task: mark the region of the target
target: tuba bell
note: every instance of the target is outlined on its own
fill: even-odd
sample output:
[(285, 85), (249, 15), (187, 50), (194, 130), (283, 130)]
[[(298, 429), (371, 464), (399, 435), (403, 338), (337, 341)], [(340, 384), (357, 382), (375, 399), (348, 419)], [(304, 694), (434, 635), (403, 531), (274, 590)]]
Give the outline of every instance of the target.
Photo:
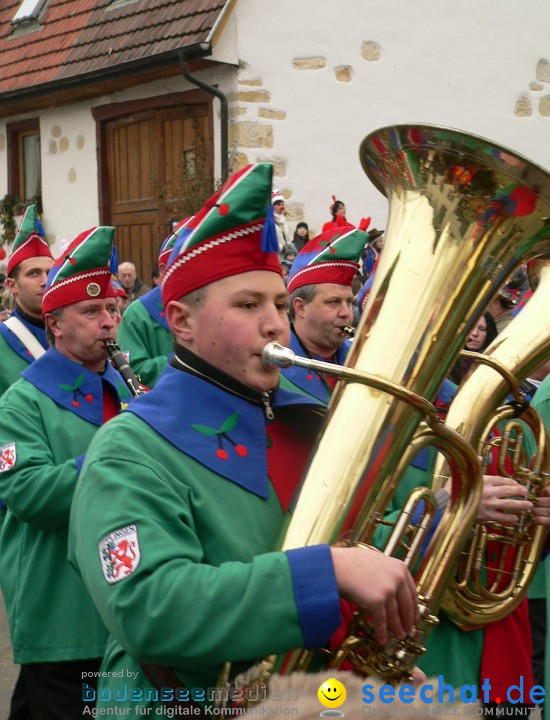
[[(481, 466), (470, 444), (458, 441), (459, 452), (441, 439), (433, 412), (423, 412), (432, 404), (445, 377), (479, 317), (500, 286), (520, 264), (545, 252), (550, 241), (550, 175), (519, 155), (479, 137), (451, 129), (425, 125), (401, 125), (378, 130), (367, 136), (359, 148), (362, 165), (371, 182), (388, 198), (389, 210), (385, 245), (367, 303), (344, 368), (365, 374), (368, 382), (338, 382), (330, 402), (327, 418), (282, 544), (283, 550), (324, 543), (369, 544), (408, 465), (419, 450), (432, 443), (448, 456), (452, 478), (451, 500), (415, 572), (421, 621), (406, 640), (392, 639), (385, 649), (377, 644), (364, 613), (356, 613), (353, 631), (331, 658), (334, 667), (346, 658), (360, 673), (380, 676), (389, 683), (407, 678), (424, 647), (425, 637), (434, 623), (455, 563), (474, 522), (482, 488)], [(284, 663), (286, 672), (308, 668), (313, 654), (299, 650), (285, 658), (266, 658), (256, 679), (262, 683)], [(435, 503), (425, 487), (410, 503), (430, 507)], [(406, 536), (407, 517), (395, 531)], [(414, 551), (409, 562), (412, 569), (418, 555)], [(393, 538), (390, 544), (399, 547), (402, 540)], [(392, 394), (392, 385), (401, 389)]]
[[(539, 414), (525, 402), (520, 389), (521, 382), (534, 370), (550, 358), (550, 319), (548, 312), (550, 297), (550, 259), (530, 262), (529, 274), (534, 293), (527, 304), (489, 346), (483, 355), (468, 354), (480, 363), (467, 376), (454, 399), (446, 419), (446, 424), (457, 431), (478, 450), (487, 466), (496, 447), (499, 455), (499, 473), (512, 477), (529, 489), (529, 499), (535, 502), (550, 478), (550, 442)], [(476, 525), (474, 534), (459, 562), (442, 604), (449, 617), (461, 627), (482, 626), (505, 617), (520, 603), (536, 570), (548, 532), (541, 526), (533, 524), (530, 512), (523, 512), (517, 525), (509, 526), (491, 522)], [(516, 418), (523, 420), (536, 439), (537, 451), (529, 464), (525, 457), (522, 440), (525, 430)], [(445, 462), (439, 457), (433, 475), (436, 484), (445, 473)], [(505, 423), (502, 435), (491, 437), (494, 426)], [(488, 551), (495, 559), (487, 566)], [(506, 466), (505, 460), (510, 454), (511, 469)], [(512, 395), (513, 401), (504, 404), (508, 395)]]

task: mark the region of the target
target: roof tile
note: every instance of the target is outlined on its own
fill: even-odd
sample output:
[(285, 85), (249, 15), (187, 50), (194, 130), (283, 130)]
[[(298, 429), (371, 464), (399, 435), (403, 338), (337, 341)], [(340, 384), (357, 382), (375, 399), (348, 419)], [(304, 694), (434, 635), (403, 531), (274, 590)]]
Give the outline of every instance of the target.
[(22, 0), (4, 0), (0, 5), (0, 94), (47, 83), (55, 80), (81, 76), (118, 65), (156, 56), (204, 41), (228, 0), (140, 0), (116, 7), (111, 0), (49, 0), (39, 20), (39, 26), (35, 31), (16, 37), (10, 22)]

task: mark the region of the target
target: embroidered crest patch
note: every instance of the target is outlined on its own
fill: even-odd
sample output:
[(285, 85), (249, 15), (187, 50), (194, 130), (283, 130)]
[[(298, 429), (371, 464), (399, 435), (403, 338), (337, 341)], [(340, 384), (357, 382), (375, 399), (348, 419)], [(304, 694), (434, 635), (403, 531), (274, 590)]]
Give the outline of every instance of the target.
[(104, 537), (98, 544), (101, 566), (106, 581), (111, 584), (119, 581), (132, 574), (138, 566), (141, 558), (138, 536), (137, 525), (131, 525), (115, 531)]
[(16, 442), (10, 442), (0, 447), (0, 472), (4, 472), (10, 470), (14, 467), (16, 460)]

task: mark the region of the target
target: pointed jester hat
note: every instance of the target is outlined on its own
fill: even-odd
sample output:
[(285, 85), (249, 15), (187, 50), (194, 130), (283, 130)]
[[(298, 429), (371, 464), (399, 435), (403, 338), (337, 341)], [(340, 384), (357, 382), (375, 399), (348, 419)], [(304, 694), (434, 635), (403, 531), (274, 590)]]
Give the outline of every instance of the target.
[(293, 262), (288, 278), (287, 287), (289, 294), (301, 286), (322, 283), (331, 283), (350, 286), (359, 268), (359, 261), (368, 237), (367, 232), (347, 227), (329, 230), (307, 242)]
[(278, 248), (271, 199), (272, 165), (267, 162), (248, 166), (233, 175), (191, 220), (188, 226), (180, 230), (162, 281), (163, 302), (165, 306), (172, 300), (176, 300), (198, 289), (223, 278), (255, 270), (264, 270), (283, 274), (277, 255)]
[(27, 208), (21, 222), (9, 256), (7, 272), (9, 277), (18, 264), (27, 259), (35, 257), (48, 257), (53, 259), (49, 246), (44, 236), (44, 231), (40, 222), (37, 217), (37, 205), (30, 205)]
[(159, 269), (167, 265), (174, 246), (176, 242), (183, 232), (183, 229), (187, 227), (193, 219), (193, 216), (189, 216), (175, 225), (172, 233), (163, 240), (159, 253), (158, 261)]
[(49, 273), (42, 304), (42, 315), (61, 307), (85, 300), (115, 297), (116, 293), (111, 282), (111, 275), (116, 273), (118, 264), (116, 250), (113, 246), (115, 227), (96, 227), (82, 233), (73, 241), (56, 261)]

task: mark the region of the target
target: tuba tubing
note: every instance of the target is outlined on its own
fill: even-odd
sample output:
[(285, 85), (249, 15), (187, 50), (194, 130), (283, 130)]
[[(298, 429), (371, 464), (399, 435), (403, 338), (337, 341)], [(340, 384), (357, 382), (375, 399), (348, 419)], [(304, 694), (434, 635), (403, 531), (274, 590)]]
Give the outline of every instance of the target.
[[(519, 385), (533, 371), (550, 357), (550, 318), (548, 311), (550, 300), (550, 260), (537, 260), (530, 263), (530, 274), (536, 277), (536, 288), (528, 303), (488, 347), (485, 354), (477, 357), (481, 363), (474, 367), (461, 386), (452, 403), (446, 418), (446, 424), (456, 430), (483, 455), (489, 456), (488, 438), (496, 424), (519, 416), (527, 425), (537, 439), (538, 447), (531, 470), (525, 467), (519, 471), (517, 481), (531, 484), (531, 499), (535, 499), (548, 480), (550, 469), (550, 441), (538, 413), (529, 407), (522, 412), (512, 405), (501, 405), (511, 392), (516, 399), (518, 408), (522, 407)], [(459, 565), (442, 605), (449, 616), (461, 627), (482, 626), (505, 617), (520, 603), (535, 572), (547, 534), (542, 526), (533, 526), (528, 516), (522, 515), (517, 531), (514, 526), (496, 528), (490, 523), (476, 526), (475, 535)], [(516, 545), (513, 571), (505, 588), (498, 584), (493, 590), (486, 588), (481, 578), (480, 568), (484, 563), (484, 550), (488, 537), (496, 544), (499, 552), (506, 552)], [(439, 457), (434, 472), (434, 487), (441, 484), (441, 480), (445, 475), (445, 460)]]
[[(451, 129), (426, 125), (401, 125), (380, 129), (367, 136), (360, 147), (361, 164), (371, 181), (388, 198), (389, 212), (384, 250), (345, 367), (385, 379), (431, 404), (475, 323), (499, 288), (519, 265), (550, 250), (550, 174), (519, 155), (485, 139)], [(282, 550), (345, 540), (353, 544), (369, 544), (414, 453), (427, 444), (443, 445), (426, 427), (422, 411), (385, 390), (360, 383), (338, 383), (332, 396), (323, 429), (282, 544)], [(451, 460), (452, 480), (451, 500), (414, 575), (423, 624), (403, 644), (392, 638), (388, 648), (380, 648), (370, 636), (368, 625), (361, 624), (359, 635), (344, 643), (343, 653), (358, 670), (395, 682), (409, 676), (418, 656), (424, 651), (423, 639), (433, 623), (458, 556), (466, 542), (476, 516), (482, 488), (481, 464), (476, 460)], [(306, 667), (300, 662), (290, 667)]]

